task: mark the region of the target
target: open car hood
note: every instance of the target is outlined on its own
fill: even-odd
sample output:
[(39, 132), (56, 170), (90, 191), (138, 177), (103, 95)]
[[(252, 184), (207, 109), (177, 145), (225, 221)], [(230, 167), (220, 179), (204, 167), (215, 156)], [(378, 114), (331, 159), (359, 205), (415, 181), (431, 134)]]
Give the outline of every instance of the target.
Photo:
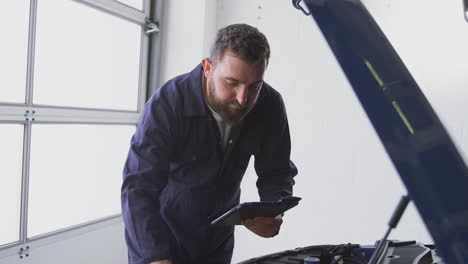
[(305, 4), (303, 11), (311, 15), (318, 25), (351, 85), (409, 193), (409, 197), (413, 201), (434, 241), (439, 253), (448, 264), (468, 263), (468, 170), (464, 161), (435, 112), (406, 67), (371, 15), (359, 0), (305, 0), (300, 4)]

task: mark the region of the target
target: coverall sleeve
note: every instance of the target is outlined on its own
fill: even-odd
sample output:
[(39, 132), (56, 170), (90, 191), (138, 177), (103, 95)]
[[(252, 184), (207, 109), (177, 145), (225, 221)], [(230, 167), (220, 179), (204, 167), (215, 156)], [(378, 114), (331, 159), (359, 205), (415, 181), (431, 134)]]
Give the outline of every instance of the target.
[(260, 152), (255, 157), (255, 169), (258, 176), (257, 185), (259, 195), (261, 201), (268, 201), (277, 200), (292, 195), (292, 188), (295, 182), (293, 177), (297, 175), (297, 168), (290, 159), (291, 145), (289, 129), (285, 107), (281, 97), (278, 97), (278, 101), (272, 104), (272, 108), (267, 120), (268, 124), (266, 132), (262, 142)]
[(123, 182), (121, 190), (121, 197), (122, 215), (125, 226), (125, 236), (128, 248), (129, 264), (145, 264), (157, 260), (170, 259), (170, 243), (172, 236), (165, 221), (160, 214), (160, 202), (159, 197), (161, 192), (167, 184), (169, 171), (169, 158), (173, 149), (173, 131), (174, 115), (170, 110), (167, 103), (159, 98), (152, 98), (146, 105), (138, 127), (132, 139), (130, 148), (123, 172)]

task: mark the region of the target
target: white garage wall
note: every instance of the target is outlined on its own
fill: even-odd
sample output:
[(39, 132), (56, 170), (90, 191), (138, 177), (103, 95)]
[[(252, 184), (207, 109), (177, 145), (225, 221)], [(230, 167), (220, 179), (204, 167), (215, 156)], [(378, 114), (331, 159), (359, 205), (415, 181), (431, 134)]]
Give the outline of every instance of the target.
[[(272, 56), (265, 80), (283, 94), (289, 117), (293, 147), (292, 158), (300, 170), (296, 180), (295, 195), (303, 197), (301, 204), (286, 215), (281, 233), (273, 239), (258, 238), (243, 227), (236, 229), (236, 246), (233, 258), (233, 263), (264, 254), (306, 245), (333, 243), (353, 243), (372, 244), (384, 234), (388, 220), (405, 189), (360, 105), (313, 20), (292, 7), (291, 1), (279, 0), (172, 0), (166, 2), (166, 6), (161, 67), (161, 82), (190, 70), (206, 55), (216, 29), (232, 23), (247, 23), (255, 26), (265, 33), (271, 44)], [(381, 1), (363, 0), (393, 44), (446, 125), (463, 152), (468, 152), (468, 117), (464, 102), (468, 92), (468, 76), (465, 65), (468, 57), (465, 47), (468, 43), (468, 25), (462, 17), (462, 1), (447, 1), (442, 6), (438, 0), (389, 0)], [(397, 229), (389, 238), (402, 240), (408, 239), (431, 243), (431, 239), (415, 208), (411, 204)], [(254, 171), (250, 167), (243, 182), (243, 201), (257, 200)]]
[(209, 52), (209, 42), (216, 32), (215, 24), (216, 18), (216, 0), (165, 0), (164, 7), (161, 35), (162, 40), (161, 47), (160, 75), (161, 84), (174, 77), (192, 70), (197, 64), (201, 62), (202, 58), (208, 56)]

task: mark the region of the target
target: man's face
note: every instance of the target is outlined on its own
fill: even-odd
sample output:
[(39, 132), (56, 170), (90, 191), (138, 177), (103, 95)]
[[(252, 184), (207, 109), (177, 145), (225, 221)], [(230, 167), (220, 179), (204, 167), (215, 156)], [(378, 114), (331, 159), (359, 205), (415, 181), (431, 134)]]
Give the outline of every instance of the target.
[(226, 52), (221, 60), (216, 63), (215, 68), (210, 60), (206, 59), (202, 61), (205, 76), (207, 81), (206, 84), (205, 95), (209, 105), (215, 111), (227, 122), (234, 125), (241, 121), (255, 105), (263, 83), (263, 77), (265, 69), (265, 63), (261, 62), (253, 65), (246, 62), (235, 56), (231, 52)]

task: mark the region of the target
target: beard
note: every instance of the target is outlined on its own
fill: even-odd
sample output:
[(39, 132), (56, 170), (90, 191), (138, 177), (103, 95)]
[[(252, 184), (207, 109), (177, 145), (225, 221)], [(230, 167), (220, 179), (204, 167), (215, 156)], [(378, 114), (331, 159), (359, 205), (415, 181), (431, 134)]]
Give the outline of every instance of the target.
[(208, 94), (208, 99), (210, 107), (217, 113), (221, 116), (224, 121), (233, 126), (237, 124), (244, 119), (244, 118), (249, 112), (253, 108), (253, 104), (250, 108), (248, 103), (244, 106), (240, 105), (236, 99), (224, 101), (218, 99), (215, 94), (216, 93), (213, 81), (210, 77), (207, 83), (207, 87), (209, 91)]

